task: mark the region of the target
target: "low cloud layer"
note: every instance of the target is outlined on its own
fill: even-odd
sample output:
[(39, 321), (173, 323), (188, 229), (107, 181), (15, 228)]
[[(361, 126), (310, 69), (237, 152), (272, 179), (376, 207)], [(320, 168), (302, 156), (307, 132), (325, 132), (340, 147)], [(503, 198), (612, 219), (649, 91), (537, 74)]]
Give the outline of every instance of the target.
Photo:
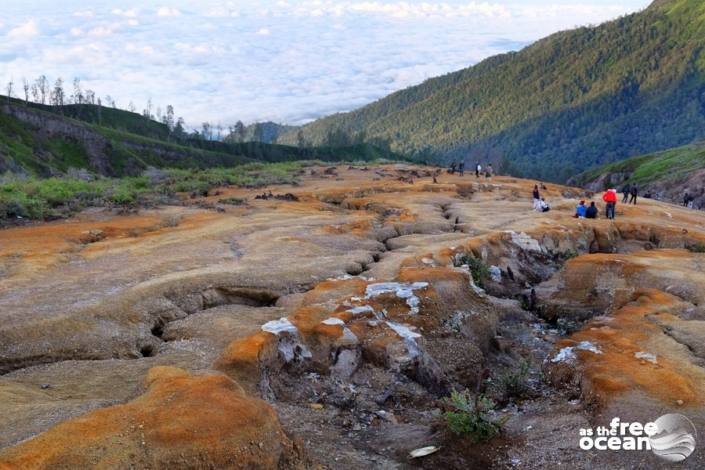
[(67, 81), (80, 76), (84, 87), (94, 89), (100, 97), (110, 94), (125, 109), (131, 101), (141, 110), (149, 99), (163, 107), (170, 104), (194, 126), (206, 120), (227, 125), (239, 119), (249, 123), (260, 119), (299, 124), (330, 113), (353, 109), (425, 79), (466, 67), (488, 56), (516, 49), (553, 32), (581, 25), (598, 23), (648, 6), (649, 0), (580, 0), (394, 1), (274, 0), (246, 1), (208, 0), (192, 2), (186, 0), (98, 1), (66, 0), (59, 7), (54, 0), (4, 0), (0, 28), (0, 80), (5, 83), (45, 74), (52, 79), (61, 76)]

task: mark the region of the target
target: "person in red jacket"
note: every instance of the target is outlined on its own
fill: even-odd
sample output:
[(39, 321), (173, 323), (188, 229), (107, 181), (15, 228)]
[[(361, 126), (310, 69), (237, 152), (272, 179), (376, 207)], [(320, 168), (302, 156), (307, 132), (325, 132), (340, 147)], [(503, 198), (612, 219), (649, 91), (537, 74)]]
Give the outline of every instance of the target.
[(615, 210), (618, 198), (616, 189), (610, 189), (603, 194), (603, 199), (606, 203), (606, 214), (608, 219), (615, 219)]

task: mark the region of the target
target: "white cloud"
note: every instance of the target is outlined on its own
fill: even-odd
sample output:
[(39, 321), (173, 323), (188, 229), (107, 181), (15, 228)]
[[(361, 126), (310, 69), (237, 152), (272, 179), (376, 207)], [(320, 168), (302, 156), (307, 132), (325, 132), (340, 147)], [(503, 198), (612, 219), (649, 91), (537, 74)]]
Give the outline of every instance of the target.
[(258, 30), (256, 34), (259, 35), (263, 36), (267, 36), (271, 34), (270, 30), (267, 28), (262, 28)]
[(12, 29), (8, 32), (7, 37), (11, 40), (29, 40), (39, 35), (39, 30), (37, 25), (34, 20), (28, 20), (27, 22), (16, 27)]
[(166, 6), (163, 6), (157, 9), (157, 16), (162, 17), (172, 17), (181, 16), (181, 11), (175, 8), (171, 8)]
[(135, 18), (137, 17), (139, 13), (137, 9), (133, 8), (133, 9), (124, 10), (119, 8), (116, 8), (111, 11), (113, 15), (126, 17), (129, 18)]
[(89, 10), (81, 10), (73, 13), (73, 16), (81, 18), (92, 18), (96, 15), (93, 11)]

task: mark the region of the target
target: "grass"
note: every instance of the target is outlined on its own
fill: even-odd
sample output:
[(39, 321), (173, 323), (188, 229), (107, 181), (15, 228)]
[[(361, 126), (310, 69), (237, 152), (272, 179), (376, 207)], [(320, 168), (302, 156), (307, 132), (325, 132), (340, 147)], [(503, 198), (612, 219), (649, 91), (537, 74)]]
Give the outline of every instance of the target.
[(70, 177), (40, 179), (31, 177), (20, 177), (9, 174), (0, 177), (0, 219), (12, 219), (21, 218), (43, 220), (68, 216), (88, 206), (124, 206), (144, 205), (173, 198), (178, 193), (188, 193), (195, 196), (206, 195), (210, 189), (222, 186), (257, 187), (278, 184), (296, 184), (296, 173), (305, 165), (312, 162), (284, 162), (270, 164), (256, 163), (230, 168), (215, 168), (200, 170), (171, 169), (163, 170), (151, 170), (140, 176), (119, 178), (96, 178), (88, 181)]

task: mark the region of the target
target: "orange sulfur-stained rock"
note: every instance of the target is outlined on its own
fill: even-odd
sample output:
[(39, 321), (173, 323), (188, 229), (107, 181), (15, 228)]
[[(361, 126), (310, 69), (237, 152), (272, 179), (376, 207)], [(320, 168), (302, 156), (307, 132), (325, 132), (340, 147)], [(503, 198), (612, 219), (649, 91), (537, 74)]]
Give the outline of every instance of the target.
[(192, 375), (175, 367), (155, 367), (150, 370), (145, 381), (148, 388), (143, 395), (126, 404), (109, 407), (63, 422), (37, 437), (0, 453), (0, 469), (40, 469), (187, 468), (294, 468), (298, 459), (293, 445), (283, 431), (274, 410), (265, 402), (247, 396), (239, 385), (223, 375)]

